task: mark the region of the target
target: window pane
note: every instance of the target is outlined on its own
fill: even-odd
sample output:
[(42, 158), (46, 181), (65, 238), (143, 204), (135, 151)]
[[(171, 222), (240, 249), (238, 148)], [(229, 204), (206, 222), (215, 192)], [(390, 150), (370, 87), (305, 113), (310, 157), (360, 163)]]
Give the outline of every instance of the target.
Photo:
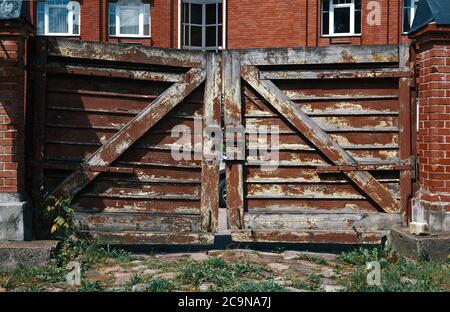
[(206, 24), (216, 24), (216, 4), (207, 4), (206, 7)]
[(191, 6), (191, 23), (194, 24), (202, 24), (202, 5), (200, 4), (196, 4), (192, 3)]
[(48, 11), (49, 17), (49, 24), (48, 28), (50, 33), (68, 33), (68, 20), (67, 22), (68, 10), (65, 8), (54, 8), (50, 7)]
[(210, 27), (206, 27), (206, 47), (216, 47), (217, 45), (217, 40), (216, 42), (217, 37), (216, 33), (217, 29), (216, 26), (208, 26)]
[(409, 8), (404, 8), (403, 21), (403, 32), (408, 32), (410, 29), (411, 22), (409, 16)]
[(37, 33), (39, 34), (43, 34), (45, 33), (45, 29), (44, 25), (45, 21), (45, 3), (41, 2), (40, 1), (37, 5)]
[(183, 22), (185, 23), (189, 23), (189, 3), (183, 3)]
[(361, 32), (361, 12), (362, 11), (358, 10), (356, 11), (355, 12), (355, 34), (360, 34)]
[(200, 26), (191, 26), (190, 39), (190, 46), (201, 47), (202, 47), (202, 27)]
[(322, 8), (323, 12), (329, 11), (330, 0), (323, 0), (322, 4)]
[(324, 35), (328, 35), (329, 33), (329, 14), (330, 13), (326, 12), (322, 14), (322, 32)]
[(150, 34), (150, 5), (148, 4), (144, 4), (144, 14), (143, 19), (144, 17), (144, 36), (149, 36)]
[(109, 35), (113, 36), (116, 35), (116, 9), (114, 4), (110, 4), (109, 7)]
[(223, 30), (222, 26), (219, 26), (218, 29), (218, 46), (221, 46), (219, 47), (223, 46), (222, 39), (222, 34)]
[(139, 8), (135, 8), (121, 7), (119, 11), (120, 25), (120, 33), (123, 34), (135, 35), (139, 35), (139, 15), (140, 11)]
[(184, 44), (182, 44), (186, 46), (190, 45), (189, 38), (189, 27), (187, 24), (184, 28)]
[(222, 24), (222, 18), (223, 20), (222, 13), (222, 3), (218, 3), (218, 13), (219, 11), (218, 22), (220, 24)]
[(355, 9), (357, 10), (361, 10), (361, 0), (355, 0)]
[(334, 33), (349, 33), (350, 31), (350, 8), (335, 8), (334, 11)]

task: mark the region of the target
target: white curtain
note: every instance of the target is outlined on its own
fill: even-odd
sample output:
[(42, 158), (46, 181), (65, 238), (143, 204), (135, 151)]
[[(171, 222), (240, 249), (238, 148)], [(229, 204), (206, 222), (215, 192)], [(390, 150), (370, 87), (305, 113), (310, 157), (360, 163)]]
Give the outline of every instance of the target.
[(48, 23), (49, 23), (48, 27), (50, 33), (68, 33), (68, 12), (67, 8), (55, 7), (49, 7), (48, 12)]
[(120, 21), (120, 33), (123, 34), (128, 34), (139, 35), (139, 22), (140, 8), (141, 7), (138, 6), (134, 7), (120, 7), (119, 15)]

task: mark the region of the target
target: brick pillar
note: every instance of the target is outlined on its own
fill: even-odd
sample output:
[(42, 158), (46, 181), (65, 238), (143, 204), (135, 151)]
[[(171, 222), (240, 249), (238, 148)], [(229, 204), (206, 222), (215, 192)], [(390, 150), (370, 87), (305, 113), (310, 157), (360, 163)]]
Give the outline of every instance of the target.
[(450, 231), (450, 27), (444, 27), (430, 24), (410, 36), (416, 40), (415, 46), (417, 54), (417, 70), (418, 76), (417, 80), (418, 90), (419, 118), (418, 149), (419, 175), (419, 190), (416, 194), (412, 204), (412, 222), (427, 223), (430, 232)]
[(29, 30), (28, 24), (19, 18), (12, 20), (0, 20), (0, 240), (25, 240), (25, 232), (24, 220), (28, 218), (25, 191), (25, 148), (24, 144), (25, 122), (25, 85), (26, 46)]

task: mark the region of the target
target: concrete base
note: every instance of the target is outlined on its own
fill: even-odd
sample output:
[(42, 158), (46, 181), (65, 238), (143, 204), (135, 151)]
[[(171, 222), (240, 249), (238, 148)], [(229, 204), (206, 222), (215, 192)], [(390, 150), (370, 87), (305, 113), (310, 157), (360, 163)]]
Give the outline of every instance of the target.
[(55, 252), (59, 241), (33, 241), (31, 242), (0, 242), (0, 271), (11, 271), (21, 266), (28, 267), (36, 266), (41, 267), (48, 265), (54, 252)]
[(31, 210), (28, 202), (23, 200), (19, 194), (9, 193), (0, 193), (0, 241), (17, 241), (30, 240), (32, 237), (32, 231)]
[(420, 259), (425, 256), (432, 261), (445, 261), (448, 259), (450, 252), (450, 232), (440, 233), (434, 233), (431, 235), (417, 236), (410, 233), (408, 228), (403, 228), (391, 230), (390, 236), (391, 245), (393, 251), (404, 257), (415, 261)]

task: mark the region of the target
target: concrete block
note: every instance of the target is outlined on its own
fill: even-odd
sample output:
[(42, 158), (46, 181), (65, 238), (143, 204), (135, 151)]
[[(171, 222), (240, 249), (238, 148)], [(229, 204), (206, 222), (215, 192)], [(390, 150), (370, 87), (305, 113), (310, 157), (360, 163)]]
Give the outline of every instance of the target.
[(32, 241), (30, 242), (19, 241), (15, 242), (0, 242), (0, 271), (11, 271), (21, 266), (28, 267), (34, 267), (32, 266), (42, 267), (48, 265), (58, 245), (58, 241)]
[(410, 233), (408, 228), (391, 229), (390, 238), (390, 243), (393, 251), (404, 257), (415, 261), (424, 256), (428, 257), (432, 261), (446, 261), (450, 252), (450, 232), (434, 233), (430, 235), (422, 236), (418, 236)]
[(427, 234), (428, 227), (428, 223), (412, 222), (409, 224), (410, 233), (416, 235), (422, 235)]
[(32, 237), (32, 228), (31, 211), (29, 203), (19, 194), (13, 193), (0, 193), (0, 241), (17, 241), (30, 240)]

